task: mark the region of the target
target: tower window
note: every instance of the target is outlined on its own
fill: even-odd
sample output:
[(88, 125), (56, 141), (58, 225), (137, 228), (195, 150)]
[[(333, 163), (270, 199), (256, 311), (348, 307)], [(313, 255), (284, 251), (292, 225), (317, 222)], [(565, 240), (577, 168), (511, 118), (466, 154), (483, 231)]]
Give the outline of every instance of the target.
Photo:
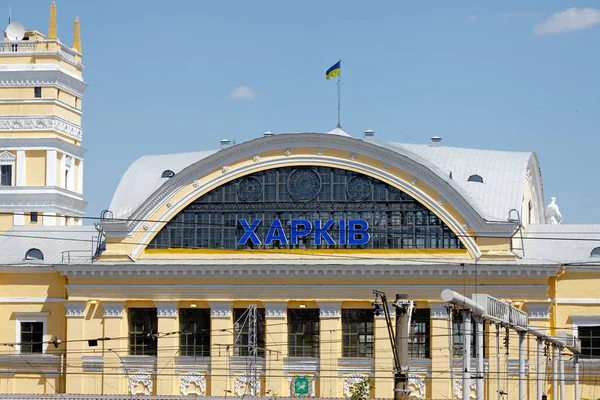
[(25, 256), (25, 260), (44, 260), (44, 256), (42, 252), (38, 249), (34, 248), (32, 248), (27, 251)]
[(40, 87), (35, 87), (34, 90), (34, 94), (35, 98), (41, 98), (42, 96), (42, 88)]
[(69, 174), (69, 170), (67, 170), (69, 169), (65, 170), (64, 187), (66, 189), (70, 189), (69, 186), (68, 182)]
[(0, 168), (0, 186), (12, 186), (12, 165), (1, 165)]
[(475, 174), (470, 176), (469, 175), (468, 182), (473, 182), (484, 183), (483, 178), (479, 175)]
[(38, 221), (38, 212), (31, 212), (30, 215), (30, 222), (33, 223), (37, 223)]

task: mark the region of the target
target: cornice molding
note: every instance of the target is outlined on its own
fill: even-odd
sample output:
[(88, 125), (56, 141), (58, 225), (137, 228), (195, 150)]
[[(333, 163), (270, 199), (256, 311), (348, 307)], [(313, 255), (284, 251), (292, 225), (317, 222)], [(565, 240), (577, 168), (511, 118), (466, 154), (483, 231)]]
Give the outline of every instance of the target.
[(341, 318), (341, 301), (333, 302), (325, 302), (319, 301), (317, 303), (319, 307), (320, 315), (320, 319), (336, 319)]
[[(464, 226), (472, 226), (479, 236), (490, 234), (510, 236), (516, 224), (506, 223), (487, 224), (479, 211), (474, 208), (475, 203), (467, 193), (461, 193), (448, 182), (448, 178), (439, 175), (426, 166), (427, 162), (419, 156), (408, 151), (393, 151), (377, 144), (353, 138), (315, 133), (304, 133), (300, 134), (281, 134), (252, 140), (220, 151), (186, 168), (167, 181), (148, 198), (132, 215), (128, 222), (103, 222), (105, 230), (115, 236), (123, 236), (131, 235), (142, 227), (140, 221), (148, 219), (152, 215), (175, 193), (192, 184), (199, 177), (221, 169), (225, 165), (233, 165), (238, 161), (246, 158), (250, 160), (257, 154), (279, 149), (283, 151), (292, 147), (311, 147), (320, 148), (329, 147), (380, 160), (389, 168), (393, 166), (415, 176), (417, 181), (421, 181), (435, 190), (464, 217), (466, 221), (454, 221), (442, 205), (438, 204), (437, 199), (428, 199), (419, 188), (419, 184), (409, 184), (388, 173), (386, 170), (368, 166), (354, 160), (345, 160), (346, 164), (367, 174), (383, 178), (423, 202), (446, 220), (454, 231), (466, 237), (467, 247), (471, 248), (478, 255), (477, 246), (466, 233)], [(180, 209), (182, 204), (186, 204), (217, 183), (221, 184), (231, 179), (232, 174), (249, 173), (256, 169), (298, 162), (322, 162), (325, 158), (315, 153), (315, 157), (297, 156), (292, 155), (275, 160), (259, 161), (242, 168), (231, 170), (213, 181), (202, 184), (169, 210), (165, 215), (170, 215)], [(326, 158), (329, 163), (342, 162), (337, 158)], [(154, 225), (153, 230), (159, 227)]]
[(68, 318), (82, 318), (85, 316), (85, 312), (86, 302), (84, 301), (66, 301), (63, 302), (65, 309), (65, 316)]
[(75, 145), (59, 138), (28, 138), (13, 137), (9, 138), (0, 138), (0, 148), (15, 150), (58, 150), (68, 155), (73, 156), (78, 159), (82, 159), (87, 150), (80, 146)]
[(87, 202), (83, 200), (83, 195), (57, 187), (51, 186), (6, 186), (0, 188), (0, 207), (5, 211), (21, 211), (29, 209), (34, 209), (43, 212), (56, 212), (67, 215), (83, 216)]
[(10, 132), (11, 131), (53, 131), (76, 139), (80, 141), (82, 140), (82, 128), (79, 126), (56, 116), (30, 116), (24, 117), (19, 116), (15, 117), (0, 117), (0, 131)]
[(550, 302), (538, 303), (531, 303), (527, 302), (526, 305), (528, 311), (528, 315), (530, 320), (534, 319), (537, 320), (546, 320), (550, 319), (550, 310), (551, 304)]
[(124, 302), (104, 302), (103, 300), (102, 305), (104, 309), (104, 318), (121, 318), (124, 316), (125, 304)]
[(83, 80), (75, 77), (59, 66), (47, 64), (29, 65), (26, 69), (10, 66), (0, 69), (0, 86), (7, 87), (23, 87), (52, 86), (56, 87), (78, 97), (82, 97), (88, 86)]
[(157, 309), (157, 314), (158, 318), (176, 318), (178, 315), (178, 307), (179, 301), (154, 301)]
[(211, 310), (211, 318), (221, 318), (228, 319), (232, 317), (232, 302), (209, 302)]
[(265, 309), (265, 318), (273, 318), (271, 319), (280, 318), (286, 318), (287, 302), (262, 302)]

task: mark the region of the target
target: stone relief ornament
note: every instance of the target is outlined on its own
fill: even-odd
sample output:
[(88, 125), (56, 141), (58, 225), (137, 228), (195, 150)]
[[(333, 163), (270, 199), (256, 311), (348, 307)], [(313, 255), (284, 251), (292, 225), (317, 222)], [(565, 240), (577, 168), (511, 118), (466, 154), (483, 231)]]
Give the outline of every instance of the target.
[(166, 204), (167, 207), (170, 208), (172, 207), (174, 203), (173, 204), (173, 200), (169, 200)]
[(425, 390), (426, 388), (425, 379), (419, 375), (409, 374), (409, 382), (408, 387), (410, 391), (409, 398), (420, 399), (425, 397)]
[[(455, 399), (460, 400), (462, 399), (463, 391), (462, 383), (462, 379), (460, 378), (456, 378), (454, 382), (454, 393)], [(472, 399), (476, 399), (476, 392), (475, 394), (476, 387), (476, 383), (475, 379), (471, 379), (470, 382), (470, 389), (469, 398)]]
[(153, 392), (153, 381), (151, 375), (147, 373), (141, 372), (130, 376), (129, 381), (129, 390), (131, 394), (136, 395), (138, 394), (149, 395)]
[(256, 162), (258, 162), (260, 160), (260, 156), (258, 155), (254, 155), (253, 157), (253, 161)]
[(227, 173), (229, 171), (229, 167), (227, 166), (223, 166), (222, 169), (222, 173)]
[(198, 188), (200, 186), (200, 182), (198, 180), (194, 180), (193, 182), (193, 186), (194, 188)]
[(236, 376), (235, 387), (235, 393), (239, 396), (248, 395), (253, 396), (257, 396), (260, 392), (260, 377), (258, 376), (254, 378), (246, 374)]
[[(369, 376), (360, 374), (354, 374), (347, 376), (344, 380), (344, 384), (343, 388), (344, 392), (344, 395), (349, 398), (352, 395), (351, 390), (355, 385), (360, 383), (365, 379), (369, 378)], [(369, 386), (369, 394), (370, 392), (370, 384)]]
[(546, 222), (548, 224), (561, 224), (562, 222), (562, 216), (559, 210), (559, 209), (558, 205), (554, 202), (556, 201), (556, 197), (551, 197), (551, 202), (547, 207), (545, 212)]
[(143, 224), (143, 228), (144, 230), (148, 230), (150, 228), (150, 224), (147, 222)]
[(206, 396), (206, 380), (205, 376), (197, 372), (190, 372), (180, 378), (180, 390), (181, 394), (185, 396), (189, 395)]

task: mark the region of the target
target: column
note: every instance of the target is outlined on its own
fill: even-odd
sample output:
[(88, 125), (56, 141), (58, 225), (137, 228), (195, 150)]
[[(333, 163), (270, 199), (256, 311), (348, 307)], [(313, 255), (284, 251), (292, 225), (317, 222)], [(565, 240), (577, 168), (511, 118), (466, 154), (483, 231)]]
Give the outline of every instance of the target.
[(87, 342), (81, 341), (87, 338), (84, 335), (84, 320), (86, 304), (84, 301), (63, 301), (65, 307), (66, 323), (66, 338), (60, 338), (68, 342), (63, 344), (66, 356), (66, 393), (80, 394), (87, 393), (86, 389), (83, 384), (84, 377), (81, 365), (82, 352), (86, 350)]
[(454, 398), (454, 380), (461, 377), (458, 374), (454, 375), (454, 370), (450, 367), (450, 359), (453, 365), (461, 360), (451, 358), (451, 353), (453, 350), (453, 338), (449, 335), (448, 320), (449, 316), (448, 312), (447, 303), (438, 303), (428, 302), (431, 310), (430, 333), (430, 348), (435, 350), (431, 350), (431, 375), (437, 377), (430, 381), (430, 393), (434, 393), (433, 397), (439, 398), (441, 397)]
[(265, 329), (266, 333), (265, 344), (266, 350), (265, 355), (266, 369), (271, 372), (265, 379), (265, 396), (269, 397), (273, 396), (280, 397), (285, 397), (288, 393), (287, 381), (281, 376), (284, 369), (284, 358), (287, 357), (287, 311), (285, 302), (263, 302), (265, 310)]
[(104, 333), (103, 337), (111, 338), (111, 340), (102, 341), (98, 344), (102, 347), (104, 358), (103, 394), (124, 394), (129, 393), (128, 386), (128, 371), (121, 361), (121, 357), (128, 355), (128, 351), (124, 350), (128, 347), (128, 340), (119, 338), (127, 336), (126, 322), (125, 317), (125, 306), (124, 302), (103, 302), (102, 305), (104, 309)]
[(43, 215), (43, 225), (46, 226), (52, 226), (59, 225), (57, 220), (58, 220), (56, 212), (44, 212)]
[(16, 186), (25, 186), (26, 161), (25, 150), (17, 150), (16, 155)]
[[(541, 399), (541, 395), (549, 395), (549, 393), (543, 391), (550, 389), (550, 383), (544, 383), (548, 378), (545, 372), (550, 371), (550, 365), (546, 365), (546, 361), (543, 353), (545, 345), (542, 342), (542, 353), (540, 354), (542, 361), (540, 366), (538, 362), (537, 354), (534, 357), (530, 352), (529, 359), (529, 375), (532, 376), (534, 371), (532, 359), (536, 359), (535, 372), (535, 376), (542, 376), (541, 384), (538, 389), (537, 378), (535, 385), (531, 379), (529, 381), (529, 387), (528, 394), (530, 399)], [(533, 326), (541, 332), (550, 332), (550, 310), (551, 304), (548, 302), (540, 302), (536, 303), (526, 302), (526, 306), (528, 314), (529, 324)], [(530, 349), (536, 349), (536, 354), (539, 345), (533, 335), (528, 335), (528, 345)]]
[(207, 388), (210, 387), (210, 392), (206, 394), (209, 396), (235, 396), (234, 392), (235, 388), (230, 384), (231, 380), (229, 376), (229, 357), (233, 352), (231, 347), (233, 342), (232, 302), (209, 302), (211, 309), (211, 329), (212, 333), (211, 342), (211, 351), (210, 382), (207, 382)]
[(77, 192), (81, 194), (83, 194), (83, 169), (83, 159), (80, 159), (79, 162), (78, 181), (78, 186), (76, 189)]
[[(375, 325), (374, 329), (375, 333), (375, 392), (371, 397), (380, 398), (394, 398), (394, 361), (392, 353), (392, 349), (385, 317), (382, 313), (382, 315), (376, 315), (374, 319)], [(390, 311), (392, 322), (392, 330), (395, 330), (395, 308), (391, 305)]]
[(477, 333), (476, 342), (476, 396), (477, 400), (484, 400), (484, 343), (483, 345), (484, 337), (484, 318), (478, 316), (474, 317), (476, 325), (476, 335)]
[(13, 225), (16, 226), (21, 226), (25, 224), (25, 218), (24, 211), (20, 210), (17, 210), (13, 215)]
[(519, 400), (526, 400), (526, 388), (525, 365), (525, 359), (526, 355), (525, 346), (525, 340), (526, 332), (522, 331), (519, 331), (518, 334), (519, 341), (518, 346), (518, 357), (519, 364), (518, 368), (519, 376), (519, 387), (518, 391), (519, 395)]
[(46, 186), (57, 186), (56, 178), (57, 176), (57, 150), (48, 150), (46, 154)]
[(343, 397), (343, 388), (339, 383), (337, 376), (338, 366), (338, 360), (341, 356), (341, 331), (342, 327), (341, 318), (341, 302), (318, 302), (320, 313), (319, 353), (320, 363), (320, 375), (319, 380), (320, 386), (319, 397)]
[(157, 368), (158, 375), (156, 380), (157, 384), (156, 391), (156, 395), (179, 395), (179, 387), (175, 392), (175, 381), (179, 380), (173, 375), (174, 371), (175, 358), (179, 352), (179, 335), (175, 334), (164, 336), (166, 333), (179, 331), (178, 308), (178, 301), (155, 301), (158, 319), (158, 332), (160, 332), (162, 337), (158, 339)]

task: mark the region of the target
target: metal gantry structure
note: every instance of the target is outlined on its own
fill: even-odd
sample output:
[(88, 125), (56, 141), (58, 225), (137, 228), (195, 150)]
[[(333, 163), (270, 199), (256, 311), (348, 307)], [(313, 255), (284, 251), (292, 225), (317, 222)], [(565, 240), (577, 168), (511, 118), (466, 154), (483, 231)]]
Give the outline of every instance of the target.
[[(509, 336), (510, 330), (516, 331), (519, 339), (518, 348), (519, 400), (526, 400), (525, 347), (526, 334), (530, 334), (536, 337), (537, 343), (537, 400), (545, 399), (542, 371), (544, 348), (544, 343), (552, 347), (552, 400), (566, 400), (565, 393), (564, 357), (563, 352), (565, 348), (572, 352), (574, 365), (574, 399), (579, 400), (579, 355), (581, 351), (581, 343), (575, 336), (565, 333), (561, 333), (557, 336), (552, 336), (528, 326), (528, 314), (507, 303), (486, 294), (473, 294), (472, 299), (446, 288), (441, 294), (442, 300), (459, 308), (462, 315), (464, 338), (462, 365), (462, 400), (469, 400), (470, 396), (471, 370), (471, 316), (474, 320), (477, 327), (476, 349), (476, 400), (484, 400), (484, 371), (483, 346), (483, 325), (486, 320), (496, 325), (496, 362), (499, 368), (500, 363), (499, 346), (500, 327), (506, 327), (506, 337), (505, 341), (507, 362), (506, 381), (506, 388), (508, 392), (508, 377), (509, 373), (508, 358)], [(497, 383), (497, 391), (499, 400), (505, 392), (500, 388), (500, 375), (498, 370)], [(560, 398), (558, 391), (560, 385)]]

